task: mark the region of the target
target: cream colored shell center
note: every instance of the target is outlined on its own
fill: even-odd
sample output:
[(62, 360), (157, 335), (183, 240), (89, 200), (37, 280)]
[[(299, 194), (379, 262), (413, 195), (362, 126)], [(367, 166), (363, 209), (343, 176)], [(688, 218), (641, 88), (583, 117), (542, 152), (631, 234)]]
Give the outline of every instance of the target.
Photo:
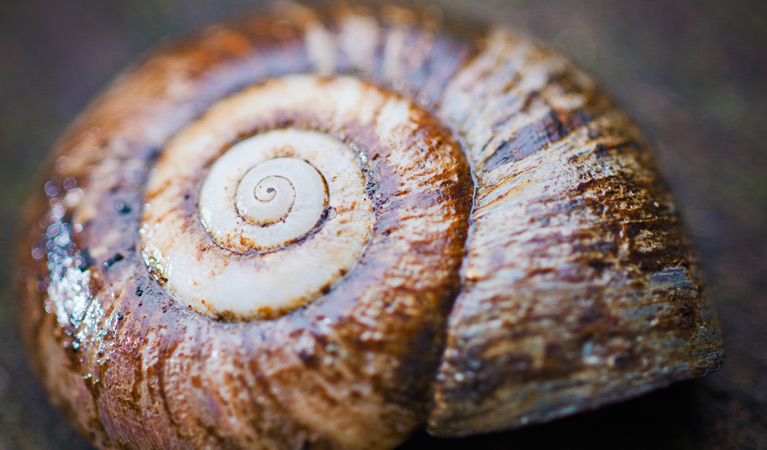
[[(239, 142), (216, 158), (219, 147), (206, 140), (197, 140), (196, 127), (184, 132), (166, 149), (149, 181), (150, 193), (142, 229), (142, 252), (148, 267), (175, 298), (201, 314), (235, 320), (276, 317), (304, 305), (318, 297), (352, 267), (363, 252), (372, 232), (374, 217), (372, 202), (365, 192), (365, 180), (358, 155), (338, 139), (324, 133), (288, 128), (265, 132)], [(195, 186), (187, 181), (204, 170), (204, 159), (199, 162), (189, 156), (189, 148), (207, 142), (205, 153), (213, 163), (200, 181), (197, 217), (191, 217), (184, 199)], [(226, 114), (218, 117), (216, 109), (202, 121), (226, 121)], [(181, 165), (178, 161), (196, 161)]]
[[(255, 167), (243, 178), (238, 189), (236, 200), (238, 214), (246, 220), (259, 225), (271, 225), (284, 219), (292, 209), (295, 202), (296, 193), (292, 183), (288, 179), (278, 175), (274, 175), (263, 178), (256, 183), (255, 189), (251, 189), (254, 176), (248, 176), (253, 172), (259, 172), (262, 167)], [(324, 195), (320, 200), (325, 200)], [(251, 179), (246, 181), (246, 177)]]
[[(297, 147), (305, 150), (318, 148), (330, 152), (350, 152), (341, 142), (316, 132), (288, 129), (258, 135), (237, 143), (214, 163), (201, 188), (199, 209), (201, 221), (208, 232), (218, 244), (235, 252), (268, 251), (290, 244), (308, 234), (320, 221), (328, 206), (328, 188), (323, 177), (313, 165), (303, 159), (292, 157), (280, 157), (264, 160), (265, 155), (271, 155), (274, 149), (288, 149), (293, 153)], [(359, 170), (355, 165), (346, 168), (350, 170)]]

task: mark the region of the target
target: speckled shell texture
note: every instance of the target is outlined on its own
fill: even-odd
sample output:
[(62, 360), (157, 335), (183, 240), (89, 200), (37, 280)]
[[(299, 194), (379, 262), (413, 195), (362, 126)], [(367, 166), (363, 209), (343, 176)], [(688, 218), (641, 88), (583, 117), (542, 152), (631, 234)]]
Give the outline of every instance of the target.
[[(396, 7), (329, 6), (320, 11), (285, 4), (272, 13), (244, 18), (233, 24), (210, 26), (194, 37), (151, 54), (119, 78), (75, 122), (52, 154), (44, 190), (32, 200), (20, 251), (20, 309), (22, 329), (32, 364), (52, 402), (99, 448), (394, 448), (420, 427), (439, 437), (459, 436), (515, 428), (598, 407), (718, 369), (723, 355), (717, 321), (702, 295), (698, 269), (675, 206), (649, 150), (629, 120), (583, 72), (543, 46), (497, 27), (454, 34), (436, 12)], [(358, 103), (337, 114), (313, 103), (269, 115), (255, 123), (239, 123), (217, 152), (247, 137), (286, 127), (323, 133), (347, 145), (365, 178), (364, 194), (374, 216), (370, 236), (357, 261), (296, 309), (266, 320), (243, 320), (224, 314), (202, 315), (175, 299), (143, 256), (140, 229), (148, 200), (146, 184), (168, 144), (226, 99), (284, 82), (299, 73), (318, 85), (353, 80), (381, 104)], [(172, 163), (201, 165), (200, 173), (186, 179), (179, 206), (183, 233), (206, 233), (197, 216), (199, 188), (209, 164), (190, 159)], [(387, 101), (402, 105), (408, 112), (395, 142), (380, 130)], [(321, 229), (283, 250), (297, 251), (322, 235)], [(224, 250), (208, 239), (193, 257)]]

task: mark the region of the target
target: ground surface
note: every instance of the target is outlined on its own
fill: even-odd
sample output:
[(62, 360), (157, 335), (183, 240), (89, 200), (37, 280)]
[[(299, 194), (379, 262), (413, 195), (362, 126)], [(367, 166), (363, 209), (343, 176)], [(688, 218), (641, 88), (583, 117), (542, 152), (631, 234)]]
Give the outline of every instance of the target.
[[(767, 3), (758, 1), (662, 1), (625, 2), (568, 0), (555, 3), (530, 0), (484, 2), (449, 0), (440, 2), (452, 16), (504, 22), (555, 45), (592, 71), (633, 115), (657, 149), (666, 174), (679, 199), (709, 278), (708, 292), (720, 313), (727, 341), (727, 360), (723, 370), (702, 380), (684, 383), (620, 405), (515, 432), (458, 440), (436, 440), (419, 434), (405, 448), (535, 448), (547, 445), (563, 448), (722, 448), (767, 448), (767, 185), (767, 147), (763, 142), (767, 105)], [(0, 4), (0, 256), (0, 381), (0, 449), (88, 449), (49, 406), (26, 367), (14, 323), (11, 291), (13, 234), (22, 199), (34, 186), (30, 178), (62, 129), (118, 71), (158, 41), (208, 21), (227, 17), (252, 7), (255, 1), (155, 0), (108, 2), (93, 0), (3, 0)]]

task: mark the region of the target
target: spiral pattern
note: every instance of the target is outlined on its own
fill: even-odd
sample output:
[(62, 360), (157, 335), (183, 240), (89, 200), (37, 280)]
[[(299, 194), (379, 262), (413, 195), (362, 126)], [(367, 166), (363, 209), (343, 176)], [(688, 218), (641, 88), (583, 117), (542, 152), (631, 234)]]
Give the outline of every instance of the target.
[(335, 5), (322, 12), (288, 3), (272, 16), (254, 16), (235, 26), (212, 26), (190, 42), (161, 50), (119, 79), (75, 124), (56, 151), (46, 193), (33, 204), (21, 276), (23, 331), (34, 368), (55, 404), (100, 448), (393, 448), (423, 424), (436, 436), (458, 436), (518, 427), (593, 408), (717, 369), (723, 355), (716, 322), (700, 291), (696, 266), (671, 198), (634, 126), (585, 75), (555, 53), (497, 28), (471, 39), (441, 32), (438, 15), (406, 8)]
[[(410, 221), (424, 222), (433, 213), (433, 223), (441, 222), (450, 211), (430, 210), (416, 192), (442, 189), (446, 177), (458, 182), (460, 166), (451, 165), (461, 153), (448, 134), (437, 136), (413, 133), (432, 119), (410, 102), (353, 78), (324, 79), (303, 75), (278, 78), (219, 102), (204, 117), (181, 132), (165, 150), (147, 184), (147, 200), (141, 229), (144, 260), (156, 279), (174, 294), (175, 298), (201, 314), (231, 320), (273, 318), (307, 304), (332, 289), (337, 280), (353, 269), (372, 235), (377, 210), (379, 225), (386, 183), (401, 182), (390, 195), (403, 196), (398, 207), (404, 211), (408, 202), (422, 208), (421, 217), (413, 216)], [(277, 117), (285, 111), (300, 111), (312, 124), (273, 129)], [(405, 174), (422, 156), (433, 160), (427, 167)], [(370, 129), (358, 134), (343, 133), (349, 145), (343, 143), (332, 134), (355, 129)], [(430, 266), (428, 258), (413, 261), (413, 268)], [(233, 138), (251, 133), (255, 134), (232, 145)], [(187, 205), (197, 205), (199, 217), (194, 215)], [(272, 196), (267, 203), (257, 198), (259, 194)], [(304, 130), (299, 127), (315, 127), (326, 131)], [(272, 193), (264, 183), (275, 182)], [(409, 242), (417, 232), (403, 241)]]

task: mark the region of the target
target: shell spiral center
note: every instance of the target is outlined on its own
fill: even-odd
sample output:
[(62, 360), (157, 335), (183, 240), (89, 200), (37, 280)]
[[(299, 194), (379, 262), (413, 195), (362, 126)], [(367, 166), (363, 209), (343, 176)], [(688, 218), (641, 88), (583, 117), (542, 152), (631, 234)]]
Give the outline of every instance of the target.
[(200, 218), (206, 230), (219, 245), (237, 252), (268, 251), (290, 244), (306, 235), (319, 223), (328, 205), (328, 187), (323, 177), (314, 166), (302, 159), (291, 157), (278, 157), (259, 162), (253, 161), (272, 150), (290, 148), (294, 140), (311, 140), (322, 135), (291, 129), (256, 136), (236, 144), (223, 156), (215, 162), (202, 186), (200, 201)]
[(269, 225), (284, 219), (290, 211), (295, 201), (295, 190), (289, 180), (280, 176), (268, 176), (258, 182), (251, 196), (247, 187), (252, 187), (247, 183), (243, 183), (238, 191), (237, 201), (236, 205), (240, 216), (247, 220), (260, 225)]

